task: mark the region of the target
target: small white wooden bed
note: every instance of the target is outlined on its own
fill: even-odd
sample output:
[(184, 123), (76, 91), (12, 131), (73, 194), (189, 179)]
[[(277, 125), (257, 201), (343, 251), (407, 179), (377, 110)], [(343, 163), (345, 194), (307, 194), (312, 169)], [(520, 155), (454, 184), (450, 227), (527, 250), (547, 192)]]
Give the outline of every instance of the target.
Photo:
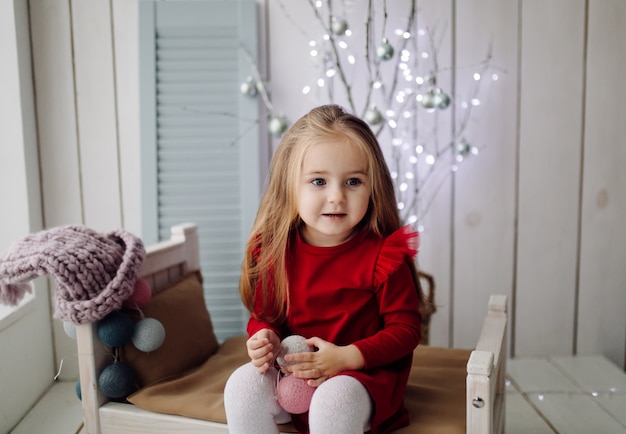
[[(399, 433), (458, 433), (485, 434), (504, 432), (504, 416), (507, 320), (505, 296), (495, 295), (490, 298), (484, 324), (475, 349), (469, 350), (439, 348), (420, 345), (414, 354), (414, 363), (405, 400), (411, 416), (411, 425), (396, 432)], [(104, 367), (111, 362), (111, 351), (98, 340), (96, 324), (77, 325), (77, 339), (84, 426), (83, 432), (91, 434), (170, 433), (228, 433), (227, 425), (222, 422), (151, 411), (126, 402), (110, 402), (98, 389), (98, 375)], [(163, 290), (189, 273), (199, 269), (198, 230), (193, 223), (171, 227), (171, 239), (146, 248), (147, 254), (140, 275), (151, 284), (154, 294)], [(240, 337), (235, 346), (245, 359), (245, 337)], [(161, 400), (166, 403), (179, 404), (185, 397), (175, 396)], [(220, 395), (211, 398), (219, 408), (222, 403)], [(238, 366), (227, 366), (224, 377)], [(226, 341), (220, 347), (234, 346)], [(212, 367), (209, 372), (217, 371)]]

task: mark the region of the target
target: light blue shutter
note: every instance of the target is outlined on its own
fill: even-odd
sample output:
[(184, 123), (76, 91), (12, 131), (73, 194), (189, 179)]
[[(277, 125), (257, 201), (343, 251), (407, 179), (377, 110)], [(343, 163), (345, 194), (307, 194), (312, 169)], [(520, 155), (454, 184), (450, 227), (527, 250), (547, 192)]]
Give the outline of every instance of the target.
[(143, 237), (146, 243), (169, 238), (170, 225), (185, 222), (196, 222), (199, 226), (201, 261), (206, 302), (219, 340), (244, 332), (246, 316), (240, 300), (238, 282), (244, 246), (258, 202), (259, 182), (259, 158), (258, 129), (253, 122), (258, 116), (258, 103), (240, 94), (239, 86), (251, 72), (251, 66), (242, 46), (252, 55), (256, 55), (256, 12), (254, 0), (213, 0), (209, 1), (152, 1), (140, 3), (140, 65), (142, 129), (142, 191)]

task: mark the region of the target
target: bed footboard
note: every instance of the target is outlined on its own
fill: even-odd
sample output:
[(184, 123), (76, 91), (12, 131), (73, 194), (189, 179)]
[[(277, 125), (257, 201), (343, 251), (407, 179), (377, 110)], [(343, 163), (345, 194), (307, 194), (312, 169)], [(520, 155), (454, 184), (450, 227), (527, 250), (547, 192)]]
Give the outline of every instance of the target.
[(476, 348), (471, 355), (467, 365), (466, 404), (466, 411), (467, 433), (495, 434), (504, 433), (505, 393), (505, 386), (507, 347), (507, 297), (502, 295), (492, 295), (489, 301), (488, 313), (484, 321), (483, 326)]

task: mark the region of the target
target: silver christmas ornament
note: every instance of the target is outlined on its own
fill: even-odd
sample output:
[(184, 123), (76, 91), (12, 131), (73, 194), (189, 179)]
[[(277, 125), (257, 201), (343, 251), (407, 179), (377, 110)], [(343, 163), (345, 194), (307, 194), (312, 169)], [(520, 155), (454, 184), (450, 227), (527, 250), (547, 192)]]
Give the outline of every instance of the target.
[(385, 37), (382, 41), (381, 45), (378, 46), (376, 50), (376, 54), (378, 59), (382, 61), (386, 61), (391, 59), (392, 58), (394, 54), (394, 50), (393, 46), (391, 46), (386, 38)]
[(446, 108), (450, 105), (451, 101), (449, 95), (444, 92), (439, 88), (438, 88), (434, 90), (433, 99), (433, 105), (438, 109), (442, 110)]
[(435, 94), (432, 89), (422, 94), (421, 103), (423, 107), (427, 109), (431, 109), (435, 107)]
[(256, 82), (252, 77), (248, 77), (245, 82), (243, 82), (240, 86), (240, 90), (241, 94), (242, 94), (249, 97), (255, 97), (257, 94), (257, 89)]
[(268, 125), (268, 129), (271, 134), (275, 137), (279, 137), (287, 130), (288, 126), (288, 122), (285, 117), (281, 116), (273, 116), (269, 121)]
[(462, 156), (466, 156), (471, 152), (472, 148), (472, 147), (465, 139), (461, 139), (457, 144), (456, 150), (457, 154)]
[(376, 125), (380, 124), (383, 120), (383, 117), (379, 110), (375, 107), (377, 106), (373, 106), (367, 110), (364, 117), (367, 123), (371, 125)]
[(332, 19), (331, 26), (331, 30), (333, 34), (338, 35), (340, 36), (345, 34), (348, 29), (348, 24), (346, 20), (333, 17)]

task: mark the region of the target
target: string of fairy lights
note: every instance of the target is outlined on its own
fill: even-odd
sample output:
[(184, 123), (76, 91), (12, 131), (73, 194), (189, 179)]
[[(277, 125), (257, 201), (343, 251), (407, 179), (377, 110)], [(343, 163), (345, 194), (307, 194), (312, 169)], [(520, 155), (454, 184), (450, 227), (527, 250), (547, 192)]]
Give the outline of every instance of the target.
[[(484, 58), (472, 67), (457, 68), (451, 67), (442, 68), (439, 64), (438, 47), (446, 29), (420, 22), (416, 0), (406, 2), (407, 8), (400, 17), (392, 16), (385, 0), (376, 2), (368, 0), (364, 27), (360, 16), (358, 28), (366, 30), (358, 36), (351, 26), (351, 19), (356, 20), (356, 7), (363, 7), (363, 1), (357, 6), (351, 1), (308, 0), (320, 33), (311, 38), (289, 13), (286, 4), (277, 0), (278, 5), (297, 30), (308, 38), (307, 50), (316, 70), (312, 80), (301, 89), (302, 94), (327, 102), (339, 103), (368, 122), (385, 150), (389, 168), (395, 184), (398, 208), (403, 221), (423, 231), (423, 219), (449, 174), (456, 171), (465, 159), (478, 154), (479, 146), (474, 145), (468, 136), (470, 120), (482, 103), (479, 95), (486, 82), (496, 82), (500, 78), (497, 69), (491, 65), (491, 46)], [(280, 137), (288, 128), (290, 120), (275, 111), (265, 84), (255, 68), (255, 73), (241, 84), (240, 92), (251, 97), (261, 96), (269, 114), (268, 130), (274, 137)], [(447, 88), (443, 83), (452, 83), (455, 79), (470, 82), (468, 95), (455, 95), (449, 84)], [(403, 20), (406, 25), (392, 29), (387, 27)]]

